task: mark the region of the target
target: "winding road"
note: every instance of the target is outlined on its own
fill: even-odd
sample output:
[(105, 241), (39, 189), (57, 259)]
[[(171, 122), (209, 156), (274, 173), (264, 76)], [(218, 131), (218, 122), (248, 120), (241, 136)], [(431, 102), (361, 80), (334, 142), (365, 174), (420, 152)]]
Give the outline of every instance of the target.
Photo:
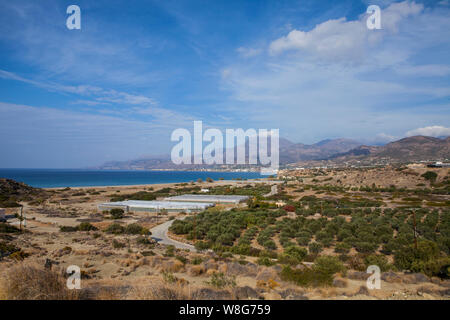
[[(180, 249), (184, 249), (182, 250), (188, 249), (193, 252), (197, 252), (197, 251), (193, 245), (188, 244), (177, 241), (172, 239), (168, 237), (168, 230), (169, 228), (176, 219), (172, 220), (170, 220), (163, 223), (151, 229), (150, 230), (152, 234), (152, 238), (158, 242), (158, 243), (168, 245), (172, 245), (177, 248)], [(181, 220), (185, 218), (184, 216), (183, 218), (177, 220)]]
[(277, 185), (272, 185), (271, 187), (271, 191), (267, 194), (264, 195), (264, 197), (269, 197), (278, 193), (278, 190)]

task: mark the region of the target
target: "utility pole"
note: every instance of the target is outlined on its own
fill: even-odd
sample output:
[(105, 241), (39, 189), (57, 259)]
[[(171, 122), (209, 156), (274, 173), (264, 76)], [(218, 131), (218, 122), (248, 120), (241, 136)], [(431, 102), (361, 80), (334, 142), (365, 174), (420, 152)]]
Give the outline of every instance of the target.
[(22, 232), (22, 228), (23, 214), (23, 206), (21, 206), (20, 209), (20, 215), (19, 219), (20, 223), (20, 229)]
[(412, 210), (413, 214), (413, 220), (414, 236), (414, 242), (415, 250), (417, 250), (417, 229), (416, 220), (415, 209)]

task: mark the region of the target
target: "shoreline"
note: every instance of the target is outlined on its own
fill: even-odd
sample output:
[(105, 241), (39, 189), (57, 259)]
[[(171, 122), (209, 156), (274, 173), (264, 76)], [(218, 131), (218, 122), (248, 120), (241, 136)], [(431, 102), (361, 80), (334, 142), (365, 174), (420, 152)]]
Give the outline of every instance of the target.
[[(127, 188), (125, 187), (133, 188), (156, 187), (162, 187), (173, 186), (173, 185), (186, 183), (188, 186), (192, 182), (168, 182), (166, 183), (156, 183), (129, 185), (108, 185), (86, 186), (76, 186), (70, 187), (72, 186), (60, 187), (35, 187), (40, 189), (49, 190), (59, 190), (69, 188), (74, 190), (78, 189), (109, 188)], [(243, 180), (216, 180), (212, 182), (208, 182), (204, 181), (200, 183), (206, 186), (211, 186), (221, 184), (228, 184), (251, 183), (273, 183), (275, 184), (282, 183), (282, 181), (276, 180), (268, 180), (268, 178), (261, 178), (257, 180), (253, 179)], [(194, 185), (198, 185), (198, 182), (194, 182)]]

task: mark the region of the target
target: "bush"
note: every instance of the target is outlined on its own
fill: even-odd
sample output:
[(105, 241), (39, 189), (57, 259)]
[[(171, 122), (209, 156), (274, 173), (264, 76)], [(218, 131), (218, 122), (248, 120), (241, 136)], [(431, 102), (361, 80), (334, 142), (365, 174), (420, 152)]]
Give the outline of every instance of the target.
[(283, 254), (281, 254), (278, 259), (280, 263), (287, 264), (295, 265), (301, 263), (307, 255), (307, 250), (303, 248), (298, 247), (294, 245), (291, 245), (287, 246)]
[(78, 226), (78, 230), (81, 231), (89, 231), (93, 230), (94, 231), (99, 229), (97, 228), (88, 222), (83, 222)]
[(124, 210), (119, 208), (115, 208), (110, 210), (111, 217), (114, 219), (122, 219), (124, 214)]
[(153, 243), (146, 237), (144, 236), (139, 236), (136, 240), (137, 244), (145, 245), (149, 245)]
[(371, 254), (371, 255), (366, 256), (364, 259), (364, 261), (366, 268), (371, 265), (375, 265), (379, 267), (382, 272), (384, 272), (390, 270), (391, 268), (386, 257), (382, 255)]
[(226, 277), (224, 273), (220, 272), (221, 273), (214, 273), (211, 277), (209, 282), (206, 282), (209, 284), (217, 288), (223, 288), (228, 286), (233, 287), (237, 286), (236, 285), (235, 278), (233, 277)]
[(314, 265), (314, 271), (320, 273), (325, 277), (330, 277), (330, 281), (332, 281), (332, 276), (336, 273), (341, 272), (345, 272), (345, 268), (342, 263), (339, 259), (333, 256), (320, 256), (315, 260)]
[(60, 232), (74, 232), (78, 231), (78, 227), (74, 226), (60, 226)]
[(335, 248), (334, 251), (337, 253), (347, 254), (350, 251), (351, 247), (352, 246), (346, 243), (338, 243)]
[(271, 250), (275, 250), (277, 248), (275, 242), (272, 240), (266, 240), (263, 244), (263, 246), (267, 249)]
[(450, 257), (446, 257), (434, 260), (430, 260), (426, 262), (415, 261), (412, 263), (411, 270), (414, 272), (422, 272), (427, 275), (431, 277), (432, 276), (436, 276), (445, 279), (450, 279)]
[(0, 259), (3, 257), (8, 256), (16, 252), (19, 252), (21, 249), (10, 243), (4, 242), (0, 242)]
[(143, 235), (147, 235), (151, 234), (148, 229), (145, 228), (138, 224), (134, 223), (132, 224), (127, 225), (124, 231), (127, 234), (132, 234), (136, 235), (138, 234)]
[(115, 239), (113, 239), (112, 246), (113, 244), (113, 248), (118, 249), (124, 248), (126, 245), (124, 243), (120, 242)]
[(312, 242), (308, 247), (308, 249), (310, 253), (315, 255), (319, 254), (322, 250), (322, 245), (316, 242)]
[(175, 255), (175, 247), (173, 245), (169, 245), (168, 247), (167, 245), (166, 252), (165, 251), (164, 256), (169, 257), (174, 257)]
[(0, 224), (0, 233), (17, 233), (22, 232), (16, 227), (3, 222), (1, 223)]
[(257, 264), (259, 265), (268, 266), (266, 267), (272, 266), (276, 263), (271, 259), (268, 257), (260, 257), (259, 259), (258, 257)]
[(431, 182), (432, 183), (434, 183), (437, 178), (438, 174), (432, 171), (428, 171), (421, 175), (424, 179), (425, 179)]
[(315, 263), (312, 268), (296, 269), (292, 269), (291, 267), (287, 266), (284, 267), (280, 275), (282, 280), (296, 283), (298, 285), (306, 287), (327, 286), (331, 286), (333, 281), (333, 277), (335, 273), (345, 271), (343, 264), (335, 257), (327, 256), (323, 256), (316, 259)]
[(109, 225), (105, 230), (106, 233), (119, 234), (121, 234), (125, 232), (125, 228), (119, 224), (117, 223), (113, 223)]
[(415, 272), (425, 272), (422, 269), (427, 262), (438, 259), (440, 254), (437, 244), (431, 241), (423, 240), (418, 242), (418, 246), (416, 251), (413, 245), (408, 246), (404, 246), (398, 249), (394, 253), (394, 263), (396, 267), (402, 270), (410, 270), (414, 269)]

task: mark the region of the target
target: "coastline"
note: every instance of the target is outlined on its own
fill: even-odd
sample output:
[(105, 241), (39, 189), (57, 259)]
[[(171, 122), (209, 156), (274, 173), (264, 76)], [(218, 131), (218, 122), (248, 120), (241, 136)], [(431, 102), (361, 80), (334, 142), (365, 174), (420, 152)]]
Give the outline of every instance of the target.
[[(144, 188), (149, 187), (160, 188), (172, 186), (185, 183), (189, 185), (192, 184), (189, 182), (172, 182), (168, 183), (158, 183), (142, 184), (120, 185), (109, 185), (87, 186), (79, 186), (69, 187), (70, 189), (75, 190), (79, 190), (101, 188), (113, 189), (136, 188)], [(221, 184), (223, 185), (251, 183), (280, 183), (283, 181), (275, 180), (270, 180), (267, 178), (262, 178), (257, 180), (253, 179), (243, 180), (216, 180), (212, 182), (208, 182), (204, 181), (200, 184), (203, 186), (216, 186)], [(49, 190), (60, 190), (68, 187), (46, 187), (40, 189)], [(198, 182), (194, 182), (194, 185), (198, 185)]]

